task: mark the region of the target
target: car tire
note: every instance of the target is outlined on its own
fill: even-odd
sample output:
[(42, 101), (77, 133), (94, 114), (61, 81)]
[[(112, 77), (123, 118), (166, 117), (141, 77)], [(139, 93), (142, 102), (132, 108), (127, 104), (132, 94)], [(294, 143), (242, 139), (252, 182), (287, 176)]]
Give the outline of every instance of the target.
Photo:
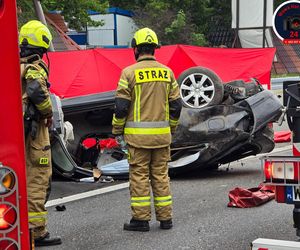
[(222, 102), (224, 94), (224, 88), (221, 80), (217, 74), (211, 70), (206, 68), (200, 67), (193, 67), (186, 70), (179, 76), (178, 81), (180, 92), (181, 99), (184, 106), (190, 108), (197, 108), (197, 109), (205, 107), (219, 104)]

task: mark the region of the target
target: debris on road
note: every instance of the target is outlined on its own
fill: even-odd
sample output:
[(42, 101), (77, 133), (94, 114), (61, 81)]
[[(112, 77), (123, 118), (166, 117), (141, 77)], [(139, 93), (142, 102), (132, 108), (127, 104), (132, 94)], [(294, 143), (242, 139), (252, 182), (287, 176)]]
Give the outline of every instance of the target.
[(56, 208), (56, 211), (60, 211), (61, 212), (66, 210), (66, 209), (65, 205), (58, 205), (54, 208)]
[(259, 185), (259, 187), (252, 188), (246, 189), (241, 187), (237, 187), (233, 189), (229, 192), (229, 199), (230, 201), (227, 206), (230, 207), (246, 208), (255, 207), (263, 204), (275, 198), (275, 192), (274, 187), (262, 185)]

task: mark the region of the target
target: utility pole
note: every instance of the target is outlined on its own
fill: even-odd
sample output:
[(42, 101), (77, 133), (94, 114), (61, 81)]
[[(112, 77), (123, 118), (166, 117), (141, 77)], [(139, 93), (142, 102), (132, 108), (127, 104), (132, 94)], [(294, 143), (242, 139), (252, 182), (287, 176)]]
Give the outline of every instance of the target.
[[(44, 14), (41, 4), (39, 0), (33, 0), (35, 11), (38, 18), (43, 24), (47, 25), (47, 24)], [(49, 49), (50, 51), (54, 51), (53, 43), (51, 41)]]

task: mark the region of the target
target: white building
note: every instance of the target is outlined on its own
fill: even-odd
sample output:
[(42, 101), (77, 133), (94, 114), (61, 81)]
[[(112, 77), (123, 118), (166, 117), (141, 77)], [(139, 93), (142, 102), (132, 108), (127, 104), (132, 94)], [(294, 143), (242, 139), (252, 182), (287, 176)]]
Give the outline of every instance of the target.
[(104, 21), (104, 25), (96, 27), (87, 27), (87, 47), (130, 47), (132, 37), (137, 29), (137, 27), (132, 19), (133, 13), (130, 11), (123, 10), (118, 8), (109, 8), (107, 14), (102, 14), (95, 12), (90, 11), (89, 13), (92, 20), (99, 21)]

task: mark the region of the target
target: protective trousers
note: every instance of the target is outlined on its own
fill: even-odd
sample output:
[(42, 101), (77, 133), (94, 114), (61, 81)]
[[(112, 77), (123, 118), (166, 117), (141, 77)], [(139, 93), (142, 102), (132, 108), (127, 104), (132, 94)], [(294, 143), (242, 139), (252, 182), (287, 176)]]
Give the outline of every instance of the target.
[(29, 224), (30, 228), (33, 228), (34, 238), (37, 238), (43, 236), (47, 233), (46, 227), (47, 221), (47, 211), (45, 207), (46, 195), (49, 184), (50, 178), (52, 173), (51, 162), (51, 156), (49, 134), (48, 129), (45, 125), (43, 120), (38, 126), (36, 139), (32, 139), (30, 133), (26, 139), (26, 156), (27, 178), (28, 207), (29, 220)]
[(157, 220), (160, 221), (168, 220), (172, 218), (172, 199), (170, 191), (170, 187), (167, 162), (170, 158), (170, 147), (151, 149), (137, 148), (130, 146), (128, 147), (129, 153), (129, 159), (128, 159), (130, 166), (129, 170), (131, 202), (132, 218), (139, 220), (144, 220), (149, 221), (151, 218), (151, 203), (150, 186), (151, 184), (154, 201), (154, 206)]

